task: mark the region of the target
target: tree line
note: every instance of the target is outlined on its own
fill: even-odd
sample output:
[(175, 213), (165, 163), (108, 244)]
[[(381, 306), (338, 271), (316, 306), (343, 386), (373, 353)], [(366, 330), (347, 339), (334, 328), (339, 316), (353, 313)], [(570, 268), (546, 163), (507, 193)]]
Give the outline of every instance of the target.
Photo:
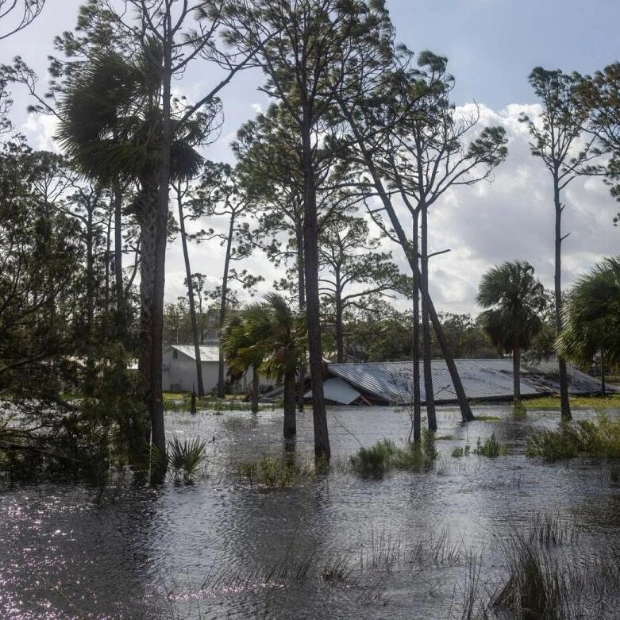
[[(431, 431), (436, 428), (430, 361), (438, 344), (450, 372), (464, 420), (473, 419), (454, 361), (455, 351), (429, 293), (429, 213), (449, 190), (489, 179), (508, 154), (504, 128), (481, 126), (479, 113), (459, 114), (449, 98), (455, 82), (445, 58), (426, 51), (416, 56), (399, 41), (384, 2), (377, 0), (223, 0), (206, 2), (89, 0), (81, 7), (75, 29), (56, 37), (48, 92), (40, 93), (36, 74), (18, 57), (1, 71), (4, 129), (9, 132), (10, 89), (22, 87), (30, 93), (32, 111), (53, 115), (57, 121), (56, 139), (64, 155), (32, 151), (21, 137), (4, 133), (0, 243), (3, 259), (0, 304), (2, 397), (13, 406), (49, 417), (50, 424), (91, 424), (100, 439), (120, 435), (133, 462), (144, 460), (148, 444), (164, 455), (166, 448), (161, 382), (166, 248), (174, 234), (180, 236), (184, 253), (189, 319), (199, 368), (201, 282), (191, 265), (188, 242), (222, 243), (226, 259), (217, 296), (219, 329), (224, 330), (235, 284), (250, 290), (260, 277), (232, 265), (260, 249), (290, 272), (277, 286), (302, 316), (308, 356), (294, 360), (299, 368), (309, 367), (316, 458), (330, 460), (330, 447), (323, 391), (323, 346), (330, 337), (338, 359), (344, 359), (346, 332), (359, 315), (376, 308), (383, 325), (389, 325), (390, 309), (380, 308), (386, 294), (406, 294), (412, 298), (410, 354), (414, 361), (415, 442), (420, 439), (420, 364), (424, 367), (427, 418)], [(523, 119), (530, 128), (533, 152), (551, 173), (556, 218), (555, 330), (562, 330), (561, 265), (561, 193), (576, 174), (603, 174), (617, 196), (618, 156), (617, 66), (588, 77), (535, 68), (529, 79), (544, 108), (541, 119)], [(235, 166), (205, 161), (203, 148), (218, 138), (223, 111), (220, 93), (240, 73), (251, 68), (263, 70), (262, 88), (273, 104), (239, 129), (234, 145)], [(172, 93), (193, 64), (214, 79), (191, 100)], [(391, 254), (382, 250), (384, 239), (397, 243), (410, 268), (410, 274), (400, 273)], [(275, 319), (287, 316), (276, 295), (270, 296)], [(133, 381), (127, 366), (134, 355), (138, 358), (138, 379)], [(228, 225), (201, 229), (201, 222), (223, 219)], [(562, 380), (562, 416), (571, 415)], [(34, 3), (26, 3), (25, 23), (34, 16)], [(609, 154), (605, 167), (593, 161), (603, 152)], [(73, 389), (85, 400), (63, 397)], [(371, 226), (379, 229), (379, 238), (370, 237)], [(54, 407), (63, 411), (54, 421)]]

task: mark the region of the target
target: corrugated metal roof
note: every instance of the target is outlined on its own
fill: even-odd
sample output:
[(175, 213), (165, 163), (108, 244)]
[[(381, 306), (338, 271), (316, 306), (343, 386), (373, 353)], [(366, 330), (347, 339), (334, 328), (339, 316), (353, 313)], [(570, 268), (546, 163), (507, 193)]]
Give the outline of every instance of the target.
[[(392, 404), (403, 404), (412, 402), (412, 362), (379, 362), (375, 363), (365, 363), (329, 364), (330, 373), (345, 380), (354, 386)], [(510, 397), (513, 392), (512, 359), (473, 360), (461, 359), (455, 360), (467, 397), (471, 399), (489, 399)], [(456, 394), (444, 359), (431, 362), (435, 400), (439, 402), (456, 401)], [(522, 396), (539, 394), (541, 391), (527, 384), (522, 377), (521, 392)], [(420, 367), (421, 381), (421, 399), (425, 402), (424, 377), (422, 363)]]
[[(219, 347), (211, 345), (199, 345), (201, 362), (219, 362)], [(188, 357), (193, 360), (195, 360), (195, 354), (194, 345), (176, 345), (170, 345), (171, 348)]]
[[(348, 405), (352, 403), (360, 397), (360, 393), (356, 390), (348, 383), (342, 379), (338, 378), (331, 378), (324, 381), (324, 398), (333, 402)], [(303, 396), (309, 399), (312, 395), (312, 389)]]

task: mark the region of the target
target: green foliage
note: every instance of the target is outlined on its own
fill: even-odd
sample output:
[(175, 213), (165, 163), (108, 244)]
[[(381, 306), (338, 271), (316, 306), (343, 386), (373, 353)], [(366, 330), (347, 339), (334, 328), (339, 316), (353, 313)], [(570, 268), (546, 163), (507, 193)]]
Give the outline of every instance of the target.
[(427, 470), (438, 456), (435, 444), (435, 436), (433, 431), (424, 428), (421, 443), (410, 443), (404, 448), (397, 447), (391, 440), (385, 439), (381, 440), (371, 447), (363, 447), (349, 460), (354, 471), (363, 477), (381, 478), (387, 472), (393, 469), (400, 469), (414, 472)]
[(483, 442), (478, 437), (476, 448), (472, 451), (475, 455), (493, 458), (506, 454), (506, 447), (498, 442), (495, 436), (495, 433), (494, 433)]
[(469, 455), (470, 451), (470, 447), (468, 444), (464, 447), (455, 447), (450, 455), (455, 458), (459, 458), (464, 457)]
[(168, 464), (171, 471), (175, 478), (182, 478), (185, 482), (189, 482), (193, 480), (201, 468), (207, 461), (206, 450), (206, 441), (196, 438), (187, 441), (181, 442), (177, 437), (173, 437), (173, 439), (167, 442), (167, 452)]
[(568, 610), (568, 588), (557, 561), (547, 552), (538, 545), (524, 537), (514, 536), (508, 543), (506, 552), (510, 563), (508, 580), (493, 598), (493, 606), (510, 610), (524, 618), (526, 613), (536, 618), (544, 618), (550, 620), (561, 620), (571, 616), (566, 614)]
[(534, 276), (534, 268), (527, 262), (515, 261), (505, 263), (486, 272), (481, 280), (476, 300), (479, 305), (487, 309), (480, 316), (481, 324), (495, 346), (503, 352), (511, 354), (516, 348), (525, 350), (529, 347), (532, 337), (542, 329), (541, 312), (545, 311), (548, 301), (543, 285)]
[(581, 277), (574, 286), (570, 293), (563, 311), (564, 327), (558, 342), (558, 352), (577, 363), (589, 366), (596, 353), (600, 350), (608, 364), (620, 364), (620, 256), (607, 258), (598, 264), (590, 273)]
[(311, 470), (299, 466), (291, 462), (288, 458), (280, 459), (270, 456), (266, 456), (256, 462), (242, 462), (237, 465), (237, 473), (242, 478), (247, 479), (251, 486), (255, 484), (263, 487), (272, 488), (287, 488), (295, 486), (303, 480), (309, 478), (312, 474)]
[(610, 418), (601, 414), (594, 420), (587, 420), (575, 422), (562, 422), (558, 430), (554, 431), (545, 429), (534, 430), (528, 438), (526, 449), (526, 456), (531, 458), (540, 457), (547, 461), (552, 461), (575, 458), (579, 456), (586, 456), (601, 459), (620, 459), (620, 421), (616, 418)]

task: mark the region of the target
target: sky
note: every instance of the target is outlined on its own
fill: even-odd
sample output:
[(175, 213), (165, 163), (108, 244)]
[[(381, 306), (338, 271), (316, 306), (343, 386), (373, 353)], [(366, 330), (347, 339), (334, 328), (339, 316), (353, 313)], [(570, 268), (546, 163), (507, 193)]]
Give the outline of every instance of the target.
[[(553, 287), (554, 218), (551, 178), (540, 160), (530, 155), (528, 129), (516, 120), (522, 111), (535, 116), (540, 110), (527, 78), (534, 66), (588, 74), (620, 60), (617, 37), (620, 26), (620, 2), (614, 0), (492, 0), (386, 0), (386, 5), (396, 26), (396, 37), (416, 53), (428, 49), (449, 58), (449, 69), (457, 81), (452, 100), (466, 111), (475, 103), (479, 106), (482, 125), (504, 125), (508, 138), (509, 157), (494, 173), (492, 182), (450, 192), (430, 210), (430, 251), (452, 250), (431, 260), (431, 292), (437, 311), (479, 313), (474, 300), (480, 279), (488, 268), (509, 260), (529, 260), (546, 287)], [(620, 210), (600, 178), (578, 178), (564, 191), (564, 234), (568, 233), (563, 252), (563, 286), (567, 288), (605, 256), (620, 254), (620, 228), (613, 227), (613, 216)], [(43, 86), (54, 35), (74, 27), (79, 0), (49, 0), (41, 16), (24, 31), (0, 43), (0, 62), (7, 63), (18, 53), (37, 71)], [(239, 126), (268, 105), (264, 95), (257, 90), (263, 78), (257, 70), (239, 75), (223, 93), (225, 123), (219, 140), (204, 153), (210, 159), (232, 161), (230, 145)], [(14, 122), (36, 148), (54, 148), (52, 120), (26, 114), (24, 94), (14, 90)], [(216, 244), (191, 247), (192, 269), (207, 274), (214, 287), (221, 274), (223, 250)], [(183, 266), (179, 242), (168, 250), (166, 296), (169, 301), (183, 294)], [(191, 97), (207, 91), (209, 70), (205, 65), (190, 72), (175, 86)], [(266, 277), (258, 294), (269, 291), (278, 272), (259, 254), (243, 266)], [(394, 256), (404, 272), (407, 268), (400, 248), (393, 247)], [(204, 228), (218, 223), (204, 222)]]

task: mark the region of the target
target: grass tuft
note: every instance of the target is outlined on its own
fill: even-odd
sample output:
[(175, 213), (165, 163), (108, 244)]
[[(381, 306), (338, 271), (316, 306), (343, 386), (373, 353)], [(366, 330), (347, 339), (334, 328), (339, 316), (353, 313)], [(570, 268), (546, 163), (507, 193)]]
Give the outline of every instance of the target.
[(620, 419), (611, 419), (600, 413), (596, 420), (584, 420), (573, 423), (569, 422), (561, 422), (558, 430), (554, 431), (546, 429), (534, 430), (528, 438), (526, 449), (526, 456), (532, 458), (539, 457), (551, 462), (563, 459), (569, 459), (584, 456), (601, 459), (620, 459)]
[(480, 438), (478, 438), (476, 448), (472, 451), (475, 455), (493, 458), (506, 454), (506, 447), (498, 442), (494, 433), (482, 443)]
[(357, 454), (351, 457), (350, 462), (355, 472), (364, 477), (381, 478), (387, 472), (394, 469), (398, 469), (417, 472), (427, 470), (431, 465), (438, 455), (435, 443), (435, 434), (425, 428), (422, 433), (422, 441), (418, 443), (412, 443), (403, 448), (397, 447), (391, 440), (383, 439), (373, 446), (360, 448)]

